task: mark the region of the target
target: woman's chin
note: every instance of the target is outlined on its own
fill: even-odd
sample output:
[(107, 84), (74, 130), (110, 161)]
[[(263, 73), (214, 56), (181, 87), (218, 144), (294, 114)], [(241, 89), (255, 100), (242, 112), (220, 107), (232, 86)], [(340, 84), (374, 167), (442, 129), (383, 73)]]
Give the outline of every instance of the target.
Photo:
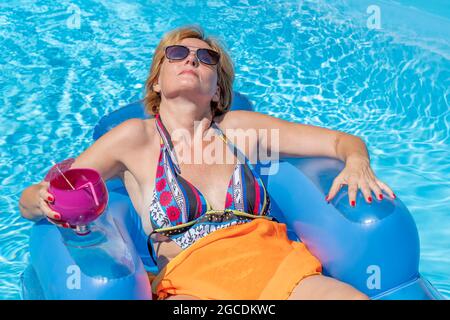
[(201, 87), (199, 85), (191, 84), (184, 84), (179, 83), (181, 84), (174, 90), (170, 93), (166, 93), (165, 96), (168, 98), (174, 98), (184, 96), (191, 98), (197, 96), (201, 96), (203, 91)]

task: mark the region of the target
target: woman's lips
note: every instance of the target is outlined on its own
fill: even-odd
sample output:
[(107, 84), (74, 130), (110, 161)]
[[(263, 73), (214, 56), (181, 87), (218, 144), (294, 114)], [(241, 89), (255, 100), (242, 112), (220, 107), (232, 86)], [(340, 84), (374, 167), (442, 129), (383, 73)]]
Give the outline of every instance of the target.
[(185, 70), (179, 73), (181, 74), (179, 75), (184, 74), (191, 74), (195, 76), (198, 76), (194, 71), (190, 70)]

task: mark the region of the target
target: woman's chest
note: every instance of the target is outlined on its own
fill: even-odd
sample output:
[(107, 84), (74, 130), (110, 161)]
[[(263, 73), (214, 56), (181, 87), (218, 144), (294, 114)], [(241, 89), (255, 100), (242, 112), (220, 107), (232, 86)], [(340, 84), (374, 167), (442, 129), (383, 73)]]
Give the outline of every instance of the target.
[(154, 187), (155, 175), (158, 159), (158, 150), (153, 144), (146, 144), (140, 148), (132, 151), (133, 152), (123, 156), (123, 160), (124, 164), (127, 169), (123, 172), (121, 178), (127, 191), (131, 201), (137, 213), (142, 217), (149, 205), (149, 201), (151, 200), (151, 193)]

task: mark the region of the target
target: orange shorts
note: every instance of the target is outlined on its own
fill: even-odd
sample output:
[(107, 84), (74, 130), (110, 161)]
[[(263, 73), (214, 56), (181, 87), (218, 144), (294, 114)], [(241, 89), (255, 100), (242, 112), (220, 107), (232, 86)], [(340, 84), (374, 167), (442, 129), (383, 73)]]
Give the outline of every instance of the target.
[(170, 295), (191, 295), (202, 299), (235, 300), (283, 300), (288, 298), (293, 290), (300, 281), (307, 276), (320, 274), (322, 270), (321, 264), (317, 258), (312, 255), (302, 243), (288, 239), (285, 224), (272, 221), (262, 218), (257, 218), (250, 222), (217, 230), (194, 243), (171, 260), (152, 281), (153, 294), (159, 299), (164, 299)]

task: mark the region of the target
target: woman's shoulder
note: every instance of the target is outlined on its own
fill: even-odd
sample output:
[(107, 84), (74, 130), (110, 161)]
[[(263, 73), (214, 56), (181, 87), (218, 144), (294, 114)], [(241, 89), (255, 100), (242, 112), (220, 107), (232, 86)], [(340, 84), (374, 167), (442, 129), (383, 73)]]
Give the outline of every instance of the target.
[(99, 171), (105, 180), (115, 176), (128, 169), (130, 163), (129, 159), (138, 151), (154, 143), (152, 128), (146, 121), (139, 119), (131, 119), (123, 122), (110, 130), (98, 139), (77, 157), (72, 167), (90, 167)]
[(124, 121), (110, 130), (95, 142), (92, 148), (102, 150), (107, 153), (113, 154), (123, 162), (131, 155), (135, 154), (139, 151), (145, 149), (152, 149), (152, 147), (157, 145), (156, 137), (157, 133), (154, 125), (152, 125), (155, 119), (145, 119), (133, 118)]
[(154, 124), (154, 119), (145, 119), (134, 118), (126, 120), (111, 130), (112, 134), (111, 135), (112, 138), (115, 138), (123, 142), (127, 141), (128, 144), (136, 146), (137, 145), (151, 142), (154, 138), (156, 132)]
[(255, 111), (238, 110), (233, 111), (229, 111), (221, 115), (216, 117), (214, 121), (223, 129), (245, 129), (248, 125), (248, 123), (252, 121), (255, 117)]

